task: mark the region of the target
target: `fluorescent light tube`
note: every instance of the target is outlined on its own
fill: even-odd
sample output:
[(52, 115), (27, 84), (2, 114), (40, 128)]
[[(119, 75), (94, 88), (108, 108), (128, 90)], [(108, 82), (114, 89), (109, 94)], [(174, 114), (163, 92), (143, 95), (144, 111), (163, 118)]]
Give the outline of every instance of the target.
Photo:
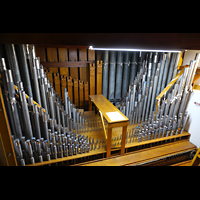
[(143, 49), (130, 49), (116, 48), (94, 48), (91, 46), (89, 46), (89, 49), (92, 50), (103, 50), (118, 51), (138, 51), (153, 52), (182, 52), (179, 50), (157, 50)]

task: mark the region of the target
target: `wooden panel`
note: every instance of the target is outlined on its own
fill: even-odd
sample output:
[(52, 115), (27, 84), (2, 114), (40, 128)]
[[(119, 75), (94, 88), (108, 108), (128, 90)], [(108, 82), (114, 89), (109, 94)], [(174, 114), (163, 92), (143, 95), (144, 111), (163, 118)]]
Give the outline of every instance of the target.
[(75, 107), (79, 107), (79, 102), (78, 89), (78, 79), (73, 79), (74, 87), (74, 104), (77, 106)]
[[(69, 48), (69, 61), (77, 61), (77, 48)], [(74, 68), (70, 68), (70, 76), (73, 78), (78, 78), (76, 79), (80, 78), (78, 76), (78, 68), (76, 67), (72, 67)]]
[(88, 49), (88, 61), (91, 61), (95, 60), (95, 50), (92, 50)]
[(88, 81), (84, 81), (84, 98), (85, 102), (84, 100), (85, 104), (84, 106), (86, 111), (87, 109), (88, 111), (89, 105), (89, 98), (88, 85)]
[(36, 45), (35, 49), (37, 58), (38, 57), (40, 57), (40, 61), (42, 62), (46, 62), (46, 58), (45, 47), (37, 47)]
[(98, 59), (97, 64), (97, 73), (96, 71), (97, 76), (96, 89), (96, 94), (102, 94), (102, 59), (100, 62)]
[(66, 81), (66, 75), (61, 75), (61, 82), (62, 94), (62, 98), (64, 103), (64, 88), (66, 88), (66, 84), (67, 86)]
[(91, 64), (90, 62), (90, 95), (94, 95), (95, 93), (95, 64)]
[(80, 104), (79, 108), (82, 109), (84, 108), (84, 103), (83, 90), (83, 81), (81, 80), (79, 80), (79, 100)]
[(79, 61), (81, 61), (82, 62), (87, 61), (87, 49), (79, 49)]
[[(79, 76), (80, 80), (87, 81), (88, 81), (87, 67), (83, 67), (85, 68), (79, 68)], [(83, 62), (87, 62), (87, 49), (79, 49), (79, 61)]]
[(46, 48), (47, 50), (47, 61), (50, 62), (57, 62), (58, 61), (57, 54), (57, 48)]
[(60, 78), (59, 73), (54, 73), (54, 79), (55, 89), (59, 96), (61, 97), (60, 83)]
[(67, 62), (68, 60), (68, 52), (67, 48), (58, 48), (58, 52), (59, 62)]
[(68, 76), (67, 79), (67, 85), (68, 95), (72, 101), (73, 104), (73, 98), (72, 87), (73, 85), (72, 81), (72, 77)]
[[(68, 49), (66, 48), (58, 48), (58, 52), (59, 62), (67, 62), (68, 60)], [(69, 68), (65, 67), (61, 68), (60, 69), (60, 75), (64, 75), (65, 74), (67, 76), (69, 76)]]
[(69, 61), (77, 61), (77, 48), (69, 48)]

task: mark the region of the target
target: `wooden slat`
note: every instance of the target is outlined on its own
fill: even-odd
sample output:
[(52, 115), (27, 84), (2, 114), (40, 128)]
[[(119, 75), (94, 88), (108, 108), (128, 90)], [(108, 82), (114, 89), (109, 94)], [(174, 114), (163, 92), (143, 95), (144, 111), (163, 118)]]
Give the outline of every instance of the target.
[(47, 61), (50, 62), (57, 62), (58, 61), (57, 54), (57, 48), (46, 48), (47, 50)]
[(90, 95), (95, 95), (95, 64), (91, 64), (90, 62)]
[(73, 104), (73, 99), (72, 86), (73, 86), (72, 77), (68, 76), (67, 77), (67, 85), (68, 95), (72, 101)]
[[(59, 62), (67, 62), (68, 60), (68, 49), (66, 48), (58, 48), (58, 52)], [(60, 71), (60, 75), (64, 75), (65, 74), (67, 76), (69, 76), (69, 68), (65, 67), (62, 68), (61, 66)]]
[(39, 47), (35, 46), (36, 56), (39, 57), (40, 57), (40, 61), (42, 62), (46, 62), (46, 58), (45, 47)]
[(75, 107), (79, 107), (79, 103), (78, 90), (78, 79), (73, 79), (74, 89), (74, 104), (77, 106)]
[(97, 76), (96, 91), (97, 94), (102, 94), (102, 59), (100, 62), (98, 59), (97, 64), (97, 73), (96, 71)]
[(62, 93), (62, 97), (64, 103), (64, 87), (65, 89), (67, 85), (66, 82), (66, 75), (61, 75), (61, 83)]
[(85, 106), (84, 104), (85, 110), (88, 110), (89, 106), (89, 98), (88, 85), (88, 81), (84, 81), (84, 99), (85, 101), (84, 102)]
[(88, 49), (88, 61), (94, 61), (95, 59), (95, 50), (92, 50)]
[(79, 108), (82, 109), (84, 108), (84, 104), (83, 91), (83, 81), (81, 80), (79, 80), (79, 101), (80, 103)]
[(51, 69), (47, 69), (46, 72), (47, 78), (49, 78), (50, 84), (51, 82), (53, 87), (53, 81), (52, 70)]
[(66, 48), (58, 48), (58, 50), (59, 62), (67, 62), (68, 60), (68, 49)]
[(54, 81), (55, 87), (54, 85), (56, 92), (57, 92), (59, 96), (61, 96), (60, 83), (60, 78), (59, 73), (54, 73)]

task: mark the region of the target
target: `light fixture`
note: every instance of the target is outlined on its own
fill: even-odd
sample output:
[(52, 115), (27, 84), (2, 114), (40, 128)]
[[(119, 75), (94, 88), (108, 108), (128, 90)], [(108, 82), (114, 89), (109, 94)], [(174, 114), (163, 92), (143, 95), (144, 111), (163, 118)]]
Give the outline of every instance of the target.
[(92, 50), (102, 50), (117, 51), (138, 51), (142, 52), (140, 51), (149, 52), (175, 52), (177, 53), (182, 51), (179, 50), (157, 50), (143, 49), (127, 49), (123, 48), (125, 49), (121, 48), (93, 48), (93, 46), (89, 46), (89, 49)]

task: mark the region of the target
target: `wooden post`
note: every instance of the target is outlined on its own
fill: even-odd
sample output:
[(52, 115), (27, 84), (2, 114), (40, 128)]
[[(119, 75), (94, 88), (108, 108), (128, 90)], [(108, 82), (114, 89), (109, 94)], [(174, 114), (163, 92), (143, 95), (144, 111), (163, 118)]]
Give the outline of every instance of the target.
[(112, 139), (111, 141), (112, 137), (112, 129), (111, 127), (110, 129), (108, 125), (108, 130), (107, 139), (107, 153), (106, 157), (110, 157), (111, 155), (111, 143)]
[(97, 72), (96, 75), (97, 73), (97, 77), (96, 92), (98, 94), (102, 94), (102, 59), (101, 61), (97, 61)]
[(84, 104), (83, 91), (83, 81), (81, 80), (79, 80), (79, 101), (80, 103), (79, 108), (82, 109), (84, 108)]
[(55, 89), (59, 96), (61, 97), (60, 83), (60, 78), (59, 73), (54, 73), (54, 79)]
[(90, 95), (95, 95), (95, 64), (94, 63), (90, 63)]
[(79, 102), (78, 91), (78, 79), (73, 78), (75, 79), (73, 79), (74, 83), (74, 103), (76, 106), (77, 108), (79, 106)]
[(89, 99), (88, 86), (88, 81), (84, 81), (84, 103), (85, 101), (84, 105), (84, 109), (87, 110), (89, 109), (88, 105), (89, 107)]
[(72, 87), (73, 85), (72, 81), (72, 77), (68, 76), (67, 79), (67, 85), (68, 95), (72, 101), (73, 104), (73, 98)]
[(125, 149), (126, 135), (127, 129), (127, 125), (125, 126), (123, 126), (122, 136), (121, 145), (121, 154), (124, 154), (125, 153)]
[(46, 71), (47, 79), (49, 79), (49, 81), (52, 85), (53, 87), (53, 83), (52, 70), (51, 69), (47, 69)]
[(61, 83), (62, 93), (62, 97), (64, 103), (64, 88), (66, 88), (66, 75), (61, 75)]

